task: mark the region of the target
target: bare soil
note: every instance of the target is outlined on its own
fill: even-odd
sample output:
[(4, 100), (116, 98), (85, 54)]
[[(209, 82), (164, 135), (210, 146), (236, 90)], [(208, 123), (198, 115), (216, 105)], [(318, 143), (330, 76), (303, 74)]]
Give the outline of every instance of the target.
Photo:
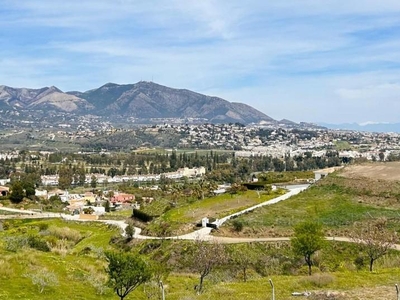
[(340, 173), (340, 175), (349, 178), (358, 178), (363, 177), (371, 179), (375, 179), (400, 181), (400, 162), (379, 162), (369, 163), (357, 165), (352, 165), (344, 168)]

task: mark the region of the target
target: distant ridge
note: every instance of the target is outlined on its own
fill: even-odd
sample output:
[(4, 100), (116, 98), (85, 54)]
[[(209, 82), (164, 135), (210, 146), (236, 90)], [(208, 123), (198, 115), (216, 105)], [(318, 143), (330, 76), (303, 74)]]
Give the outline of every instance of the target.
[(361, 131), (372, 132), (393, 132), (400, 133), (400, 123), (375, 123), (369, 122), (364, 124), (352, 123), (333, 124), (325, 123), (317, 123), (320, 125), (330, 129), (345, 130)]
[(108, 83), (100, 87), (83, 92), (78, 91), (64, 92), (55, 87), (46, 87), (39, 89), (15, 88), (0, 85), (0, 108), (28, 109), (47, 110), (56, 110), (78, 114), (89, 114), (104, 116), (130, 117), (143, 119), (166, 118), (189, 119), (203, 119), (208, 122), (217, 123), (239, 122), (245, 124), (263, 121), (276, 122), (274, 119), (246, 104), (230, 102), (218, 97), (208, 96), (185, 89), (176, 89), (145, 81), (141, 81), (137, 83), (120, 85), (113, 83)]

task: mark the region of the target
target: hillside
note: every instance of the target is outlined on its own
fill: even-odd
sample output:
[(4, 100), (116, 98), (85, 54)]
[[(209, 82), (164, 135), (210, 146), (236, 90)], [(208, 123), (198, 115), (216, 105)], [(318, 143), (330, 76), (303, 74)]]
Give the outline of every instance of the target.
[(85, 100), (76, 96), (64, 93), (54, 86), (37, 89), (15, 88), (4, 86), (0, 86), (0, 107), (4, 108), (11, 107), (18, 110), (19, 109), (44, 110), (51, 109), (69, 112), (74, 112), (78, 111), (83, 112), (95, 108)]
[(75, 91), (66, 93), (53, 86), (39, 89), (15, 88), (0, 85), (0, 108), (4, 109), (25, 110), (50, 110), (73, 113), (78, 115), (89, 114), (110, 117), (144, 119), (164, 119), (168, 118), (183, 119), (187, 121), (198, 120), (203, 122), (222, 123), (237, 122), (246, 124), (259, 121), (276, 122), (273, 119), (250, 106), (242, 103), (233, 103), (218, 97), (208, 96), (184, 89), (176, 89), (149, 82), (142, 81), (135, 84), (120, 85), (112, 83), (106, 84), (98, 88), (83, 92)]
[(257, 122), (261, 120), (269, 121), (273, 121), (273, 119), (245, 104), (239, 103), (231, 103), (223, 99), (216, 97), (207, 96), (184, 89), (174, 89), (151, 82), (142, 81), (135, 84), (124, 85), (120, 85), (109, 83), (97, 89), (91, 90), (81, 94), (73, 93), (86, 100), (92, 104), (100, 115), (114, 114), (139, 118), (200, 118), (212, 122), (242, 122), (244, 123)]

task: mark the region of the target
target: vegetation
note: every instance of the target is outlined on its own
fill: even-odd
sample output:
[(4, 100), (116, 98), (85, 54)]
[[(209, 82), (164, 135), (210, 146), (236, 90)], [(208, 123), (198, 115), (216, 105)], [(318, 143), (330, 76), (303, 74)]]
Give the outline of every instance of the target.
[(108, 266), (106, 270), (109, 276), (109, 284), (114, 290), (121, 300), (125, 299), (126, 296), (140, 285), (150, 280), (151, 276), (151, 269), (139, 256), (127, 253), (119, 252), (106, 252), (106, 257), (108, 261)]
[(385, 255), (388, 254), (389, 251), (398, 240), (397, 233), (387, 228), (387, 220), (382, 218), (376, 220), (370, 221), (365, 224), (356, 224), (354, 230), (351, 235), (353, 239), (367, 255), (369, 260), (369, 269), (372, 273), (373, 269), (373, 265), (376, 260)]
[(303, 256), (308, 267), (308, 274), (311, 275), (312, 271), (312, 256), (318, 251), (322, 249), (325, 243), (325, 237), (321, 225), (311, 221), (307, 221), (297, 225), (294, 229), (294, 234), (291, 240), (291, 244), (294, 252), (297, 255)]
[[(386, 218), (388, 227), (395, 230), (399, 230), (398, 214), (400, 206), (397, 199), (400, 191), (396, 183), (385, 182), (381, 180), (358, 179), (345, 178), (332, 174), (303, 192), (289, 199), (270, 206), (258, 209), (252, 213), (243, 215), (227, 223), (227, 228), (233, 228), (233, 221), (240, 221), (245, 225), (240, 234), (245, 235), (291, 236), (293, 232), (293, 227), (307, 219), (311, 219), (321, 224), (328, 236), (348, 236), (355, 222), (366, 222), (371, 219)], [(229, 230), (222, 229), (224, 235), (229, 234)]]
[(199, 239), (194, 242), (188, 254), (188, 261), (190, 269), (199, 274), (199, 284), (195, 286), (195, 289), (198, 294), (202, 294), (203, 290), (204, 279), (210, 275), (211, 271), (217, 267), (223, 265), (227, 259), (224, 248), (221, 244), (215, 243), (209, 243), (205, 241)]
[[(159, 182), (136, 183), (127, 181), (118, 186), (119, 190), (135, 194), (141, 208), (132, 213), (132, 209), (108, 212), (105, 218), (124, 220), (130, 218), (131, 223), (125, 228), (126, 237), (122, 237), (120, 230), (105, 224), (92, 222), (80, 223), (57, 220), (2, 220), (0, 228), (0, 299), (41, 299), (46, 298), (109, 299), (116, 295), (122, 299), (156, 299), (160, 294), (158, 283), (162, 279), (168, 299), (230, 299), (263, 298), (269, 291), (268, 278), (273, 277), (279, 298), (288, 299), (292, 291), (335, 289), (350, 294), (360, 286), (379, 289), (392, 285), (397, 275), (400, 254), (391, 248), (397, 240), (394, 233), (400, 229), (398, 220), (400, 188), (398, 184), (370, 179), (346, 178), (339, 174), (332, 174), (295, 197), (265, 208), (258, 209), (229, 221), (226, 226), (212, 232), (216, 235), (232, 235), (240, 241), (241, 237), (292, 237), (291, 241), (278, 241), (271, 243), (216, 244), (204, 242), (161, 239), (153, 240), (136, 240), (133, 224), (143, 227), (142, 233), (166, 237), (189, 232), (205, 216), (213, 220), (281, 195), (285, 191), (273, 189), (273, 185), (282, 181), (298, 182), (312, 178), (312, 171), (262, 172), (282, 168), (295, 168), (291, 163), (295, 158), (286, 157), (282, 160), (267, 158), (236, 159), (228, 152), (208, 152), (188, 154), (172, 151), (168, 153), (142, 153), (103, 155), (98, 154), (90, 156), (63, 153), (51, 154), (36, 160), (28, 156), (6, 165), (24, 171), (12, 173), (11, 194), (18, 197), (12, 204), (9, 195), (1, 199), (2, 204), (14, 207), (60, 209), (64, 206), (58, 196), (43, 201), (32, 195), (32, 187), (40, 186), (40, 174), (61, 172), (63, 186), (84, 192), (92, 189), (101, 196), (105, 187), (93, 179), (85, 183), (84, 176), (93, 171), (113, 176), (174, 170), (179, 167), (206, 164), (208, 172), (205, 178), (184, 178), (175, 182), (163, 176)], [(322, 227), (326, 235), (354, 237), (356, 243), (324, 242)], [(226, 194), (213, 195), (218, 183), (225, 180), (233, 183)], [(249, 172), (260, 170), (255, 190), (247, 189), (244, 184), (254, 178)], [(305, 155), (298, 165), (305, 169), (312, 165), (311, 158)], [(338, 159), (333, 153), (322, 165), (326, 166)], [(111, 211), (110, 201), (102, 204)]]

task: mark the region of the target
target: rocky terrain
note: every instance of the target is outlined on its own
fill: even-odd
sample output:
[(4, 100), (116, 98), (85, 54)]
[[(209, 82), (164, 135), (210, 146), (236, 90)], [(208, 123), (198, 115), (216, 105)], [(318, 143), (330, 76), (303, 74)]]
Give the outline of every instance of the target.
[(154, 119), (169, 119), (198, 120), (202, 122), (221, 123), (238, 122), (246, 124), (259, 121), (276, 122), (273, 119), (248, 105), (241, 103), (233, 103), (217, 97), (207, 96), (184, 89), (174, 89), (151, 82), (142, 81), (135, 84), (120, 85), (111, 83), (106, 84), (99, 88), (83, 92), (64, 92), (53, 86), (39, 89), (15, 88), (0, 85), (0, 109), (27, 110), (41, 110), (45, 112), (51, 110), (72, 113), (78, 115), (89, 114), (103, 116), (115, 116), (119, 118)]

